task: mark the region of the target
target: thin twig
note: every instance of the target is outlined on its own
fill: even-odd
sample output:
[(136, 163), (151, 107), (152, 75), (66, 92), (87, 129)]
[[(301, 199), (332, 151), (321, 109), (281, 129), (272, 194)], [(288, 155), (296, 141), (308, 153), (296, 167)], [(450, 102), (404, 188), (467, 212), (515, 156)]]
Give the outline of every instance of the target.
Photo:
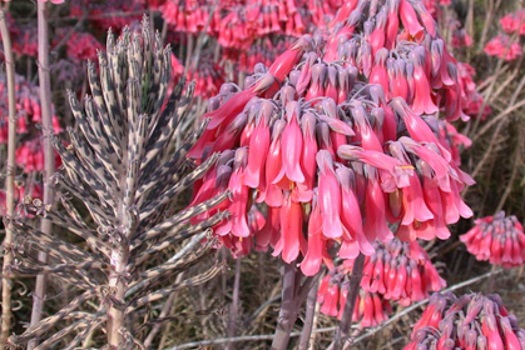
[(521, 151), (519, 148), (516, 148), (514, 152), (514, 159), (512, 171), (511, 176), (508, 182), (504, 192), (500, 199), (500, 200), (496, 209), (495, 212), (499, 212), (503, 207), (505, 203), (513, 188), (513, 184), (515, 180), (518, 173), (519, 164), (519, 160)]
[(11, 329), (11, 320), (12, 316), (11, 301), (11, 294), (12, 284), (8, 270), (13, 260), (13, 256), (11, 247), (13, 240), (13, 226), (12, 222), (14, 214), (14, 196), (15, 190), (14, 186), (15, 172), (16, 127), (15, 113), (16, 113), (14, 60), (9, 32), (3, 8), (0, 5), (0, 32), (2, 38), (5, 60), (8, 96), (8, 148), (6, 186), (6, 215), (5, 236), (3, 244), (4, 257), (2, 271), (2, 310), (0, 340), (0, 349), (4, 349)]

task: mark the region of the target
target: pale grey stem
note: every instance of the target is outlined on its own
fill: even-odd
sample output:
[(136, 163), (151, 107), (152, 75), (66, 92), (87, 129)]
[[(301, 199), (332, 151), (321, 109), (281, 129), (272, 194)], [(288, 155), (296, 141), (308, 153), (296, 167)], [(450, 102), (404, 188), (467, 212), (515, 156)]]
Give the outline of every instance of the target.
[[(44, 194), (44, 206), (52, 205), (53, 201), (53, 189), (49, 184), (49, 180), (55, 170), (53, 146), (52, 145), (53, 130), (52, 117), (51, 94), (51, 84), (49, 68), (49, 32), (46, 5), (46, 2), (38, 1), (37, 6), (38, 34), (38, 70), (40, 93), (40, 99), (42, 118), (43, 146), (44, 150), (44, 170), (43, 174)], [(33, 302), (30, 325), (35, 325), (41, 320), (45, 297), (46, 281), (46, 274), (37, 275), (35, 289), (33, 295)], [(51, 234), (52, 223), (48, 220), (42, 217), (40, 225), (40, 230), (46, 234)], [(47, 260), (47, 254), (41, 250), (38, 254), (38, 259), (44, 264)], [(37, 339), (28, 342), (27, 350), (31, 350), (35, 348), (37, 344)]]
[(8, 269), (12, 262), (13, 256), (11, 247), (13, 240), (12, 220), (14, 213), (14, 196), (15, 160), (16, 138), (16, 122), (15, 117), (16, 109), (15, 90), (14, 61), (10, 37), (4, 11), (0, 6), (0, 31), (2, 39), (5, 59), (8, 97), (8, 135), (7, 162), (6, 167), (7, 171), (6, 182), (6, 216), (7, 220), (5, 230), (5, 236), (3, 244), (4, 257), (2, 271), (2, 312), (1, 319), (0, 348), (4, 350), (11, 328), (11, 320), (12, 316), (11, 301), (11, 296), (12, 284)]

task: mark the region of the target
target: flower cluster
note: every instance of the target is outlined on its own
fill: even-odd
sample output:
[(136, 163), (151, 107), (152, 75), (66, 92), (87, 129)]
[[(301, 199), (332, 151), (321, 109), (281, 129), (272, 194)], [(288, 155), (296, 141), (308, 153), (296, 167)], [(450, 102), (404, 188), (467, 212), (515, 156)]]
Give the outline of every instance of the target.
[[(420, 301), (428, 297), (430, 292), (438, 291), (446, 286), (446, 282), (439, 275), (436, 269), (430, 260), (427, 253), (421, 247), (417, 241), (409, 242), (403, 242), (397, 239), (394, 239), (384, 244), (375, 243), (376, 252), (371, 256), (365, 258), (361, 288), (369, 292), (381, 294), (386, 300), (396, 301), (403, 306), (407, 306), (414, 302)], [(351, 271), (348, 265), (347, 271)]]
[(488, 261), (492, 264), (509, 268), (523, 265), (525, 258), (525, 235), (521, 224), (514, 215), (506, 217), (503, 210), (494, 215), (475, 220), (475, 226), (465, 234), (459, 238), (467, 246), (467, 250), (472, 254), (475, 255), (477, 260), (484, 261)]
[(485, 45), (484, 50), (485, 53), (490, 56), (495, 56), (506, 61), (512, 61), (520, 57), (522, 53), (522, 49), (520, 44), (517, 40), (513, 39), (506, 34), (499, 34), (493, 38)]
[(429, 304), (423, 313), (419, 321), (414, 325), (410, 343), (405, 346), (403, 350), (430, 349), (492, 349), (496, 350), (511, 349), (525, 349), (525, 329), (520, 329), (516, 318), (507, 311), (498, 295), (485, 296), (478, 294), (469, 294), (457, 297), (451, 293), (441, 294), (436, 293), (431, 298)]
[[(323, 261), (329, 264), (334, 248), (340, 258), (353, 260), (359, 253), (372, 255), (374, 241), (386, 242), (396, 236), (404, 240), (447, 238), (451, 235), (446, 226), (473, 215), (461, 198), (460, 191), (474, 180), (460, 170), (452, 156), (452, 146), (449, 139), (442, 136), (437, 115), (439, 111), (450, 121), (464, 116), (456, 60), (450, 55), (437, 33), (434, 20), (420, 3), (401, 0), (387, 2), (375, 8), (367, 1), (352, 1), (345, 4), (338, 13), (326, 38), (305, 36), (278, 57), (268, 69), (258, 64), (255, 74), (246, 78), (245, 89), (240, 91), (232, 84), (224, 84), (218, 95), (210, 100), (208, 113), (203, 117), (208, 123), (198, 142), (187, 154), (199, 163), (216, 160), (211, 155), (221, 151), (219, 158), (195, 189), (193, 204), (200, 203), (227, 189), (231, 192), (231, 202), (199, 216), (196, 220), (204, 220), (218, 210), (229, 210), (232, 216), (217, 226), (214, 233), (237, 255), (247, 254), (252, 248), (265, 249), (269, 246), (288, 264), (299, 259), (302, 272), (306, 275), (316, 275)], [(267, 220), (253, 224), (256, 210)], [(307, 226), (307, 234), (303, 235), (303, 225)]]
[(502, 29), (508, 34), (512, 34), (516, 33), (520, 35), (525, 35), (525, 9), (520, 9), (513, 13), (508, 14), (501, 18), (499, 22)]
[(224, 82), (224, 73), (221, 67), (208, 57), (204, 57), (199, 62), (195, 70), (188, 70), (186, 76), (187, 81), (195, 81), (194, 95), (197, 97), (201, 97), (206, 99), (216, 95), (219, 91), (221, 86)]
[(94, 37), (90, 33), (85, 33), (73, 32), (69, 38), (67, 42), (67, 57), (77, 62), (87, 60), (95, 60), (97, 57), (97, 52), (104, 49), (103, 45)]
[[(320, 284), (318, 292), (318, 301), (321, 305), (320, 312), (326, 315), (341, 318), (344, 310), (349, 290), (349, 278), (347, 273), (339, 269), (335, 269), (324, 277)], [(363, 328), (376, 326), (384, 322), (392, 311), (390, 303), (379, 294), (366, 291), (362, 289), (358, 293), (352, 319), (359, 323), (359, 326)]]
[[(423, 250), (417, 241), (409, 242), (403, 242), (396, 238), (386, 243), (374, 243), (375, 253), (365, 258), (360, 287), (360, 292), (354, 313), (355, 319), (361, 320), (360, 325), (363, 327), (374, 326), (382, 322), (390, 311), (389, 301), (395, 301), (403, 306), (407, 306), (414, 302), (421, 301), (429, 296), (429, 292), (438, 291), (447, 284), (439, 275), (429, 258), (427, 253)], [(353, 260), (346, 260), (339, 266), (334, 268), (323, 278), (318, 293), (318, 300), (321, 305), (320, 311), (327, 315), (341, 318), (347, 297), (353, 264)]]
[(508, 14), (501, 18), (499, 22), (501, 29), (505, 32), (499, 34), (494, 37), (485, 45), (484, 52), (490, 56), (495, 56), (506, 61), (513, 61), (522, 55), (522, 46), (519, 40), (519, 35), (525, 35), (525, 9), (521, 9), (513, 13)]
[(207, 0), (175, 0), (167, 1), (158, 7), (164, 19), (175, 31), (194, 34), (204, 31), (210, 36), (215, 37), (220, 45), (225, 48), (247, 49), (257, 40), (272, 35), (281, 35), (298, 37), (314, 28), (325, 28), (328, 22), (333, 16), (337, 8), (341, 7), (342, 1), (334, 0), (322, 2), (299, 0), (280, 1), (274, 0), (244, 1), (235, 1), (223, 0), (219, 1)]
[(259, 63), (269, 67), (278, 55), (285, 51), (290, 44), (287, 40), (280, 40), (275, 43), (269, 38), (265, 38), (257, 45), (252, 45), (247, 51), (229, 50), (224, 50), (224, 57), (236, 63), (239, 71), (246, 72), (253, 72), (257, 63)]
[(119, 0), (105, 1), (77, 0), (68, 0), (71, 18), (81, 18), (86, 17), (90, 25), (100, 33), (105, 33), (109, 27), (115, 32), (119, 33), (125, 26), (137, 26), (140, 21), (142, 14), (145, 10), (144, 5), (136, 1)]

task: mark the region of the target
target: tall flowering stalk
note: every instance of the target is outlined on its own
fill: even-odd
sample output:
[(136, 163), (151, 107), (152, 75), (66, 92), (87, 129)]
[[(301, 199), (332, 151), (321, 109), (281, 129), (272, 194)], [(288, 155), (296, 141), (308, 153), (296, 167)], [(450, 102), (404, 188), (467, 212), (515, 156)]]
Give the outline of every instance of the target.
[[(209, 122), (204, 132), (188, 155), (202, 163), (214, 154), (221, 151), (220, 159), (195, 188), (194, 204), (228, 189), (232, 192), (232, 201), (223, 203), (222, 208), (230, 211), (233, 215), (216, 226), (217, 237), (238, 257), (254, 249), (265, 250), (269, 248), (287, 264), (298, 264), (304, 276), (314, 276), (325, 265), (331, 268), (334, 256), (351, 261), (361, 254), (368, 256), (374, 253), (374, 241), (387, 242), (395, 236), (403, 240), (447, 238), (451, 235), (446, 226), (471, 216), (473, 211), (461, 200), (460, 191), (474, 181), (459, 169), (457, 155), (448, 132), (448, 121), (468, 118), (465, 114), (457, 62), (447, 50), (432, 17), (420, 2), (405, 0), (373, 1), (348, 1), (338, 12), (326, 36), (303, 36), (268, 67), (259, 65), (253, 75), (246, 78), (244, 91), (225, 83), (218, 95), (210, 100), (209, 111), (202, 117)], [(265, 224), (252, 224), (255, 217), (263, 215)], [(197, 217), (196, 221), (210, 218), (214, 210)]]
[[(183, 82), (174, 87), (170, 82), (171, 51), (162, 46), (159, 35), (153, 35), (146, 20), (140, 34), (125, 29), (117, 41), (110, 32), (107, 39), (107, 51), (99, 53), (98, 75), (94, 63), (89, 63), (88, 76), (91, 96), (86, 96), (82, 106), (73, 93), (67, 94), (77, 126), (69, 129), (70, 145), (56, 139), (54, 144), (63, 160), (63, 168), (53, 181), (60, 195), (60, 206), (54, 209), (38, 200), (25, 199), (25, 209), (44, 217), (77, 239), (74, 244), (68, 235), (65, 241), (20, 222), (16, 223), (18, 263), (11, 267), (19, 275), (52, 274), (66, 286), (79, 289), (80, 293), (54, 314), (29, 327), (24, 333), (9, 338), (12, 344), (20, 345), (40, 337), (36, 350), (52, 347), (69, 337), (60, 348), (73, 349), (100, 329), (107, 335), (106, 348), (113, 349), (144, 348), (142, 334), (132, 320), (150, 312), (149, 308), (175, 291), (206, 282), (222, 269), (218, 265), (198, 271), (174, 284), (174, 277), (203, 260), (213, 242), (191, 249), (184, 249), (172, 257), (152, 263), (150, 258), (220, 222), (227, 214), (219, 213), (193, 226), (188, 220), (224, 200), (228, 192), (181, 211), (174, 211), (170, 204), (215, 162), (218, 157), (212, 157), (198, 167), (184, 165), (185, 155), (196, 135), (183, 139), (175, 130), (185, 123), (182, 112), (191, 95), (182, 97)], [(48, 262), (43, 264), (35, 258), (35, 250), (48, 253)], [(92, 313), (81, 311), (83, 303), (99, 304)], [(53, 330), (65, 319), (67, 324), (58, 333)]]
[(6, 167), (7, 173), (5, 182), (6, 186), (6, 213), (7, 219), (5, 223), (5, 236), (2, 244), (3, 254), (2, 277), (2, 310), (1, 321), (0, 344), (1, 348), (5, 347), (11, 328), (11, 320), (12, 316), (11, 303), (11, 297), (12, 283), (10, 278), (9, 267), (12, 263), (13, 259), (12, 247), (14, 238), (13, 222), (15, 209), (15, 159), (16, 137), (16, 121), (15, 80), (14, 61), (11, 44), (11, 41), (4, 9), (2, 4), (0, 4), (0, 32), (3, 44), (3, 49), (5, 57), (6, 76), (8, 95), (8, 151)]
[[(48, 25), (46, 3), (41, 1), (37, 3), (38, 29), (38, 70), (40, 90), (40, 96), (42, 111), (42, 126), (43, 140), (44, 162), (43, 181), (44, 185), (43, 202), (43, 206), (52, 206), (54, 199), (53, 187), (48, 183), (55, 170), (55, 156), (52, 144), (53, 130), (52, 120), (51, 99), (51, 80), (49, 68), (49, 29)], [(44, 303), (46, 284), (46, 274), (37, 275), (35, 289), (33, 295), (33, 302), (30, 325), (35, 325), (41, 320)], [(51, 234), (52, 225), (51, 221), (44, 217), (41, 221), (40, 226), (40, 230), (47, 235)], [(43, 251), (38, 253), (38, 260), (45, 264), (47, 259), (47, 253)], [(29, 344), (28, 349), (31, 350), (35, 348), (36, 339)]]

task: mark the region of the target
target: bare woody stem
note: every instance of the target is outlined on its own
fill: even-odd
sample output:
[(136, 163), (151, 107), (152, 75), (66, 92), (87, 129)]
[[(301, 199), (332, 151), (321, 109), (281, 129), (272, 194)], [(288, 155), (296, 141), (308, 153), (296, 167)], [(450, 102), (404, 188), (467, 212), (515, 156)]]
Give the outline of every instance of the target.
[[(237, 324), (239, 309), (239, 293), (240, 289), (241, 269), (241, 260), (237, 258), (235, 266), (235, 273), (233, 290), (232, 303), (230, 309), (228, 324), (228, 337), (235, 337), (237, 330)], [(229, 344), (226, 346), (226, 350), (234, 350), (234, 344)]]
[(307, 298), (305, 319), (304, 324), (300, 338), (299, 343), (298, 350), (307, 350), (310, 348), (312, 339), (312, 333), (314, 326), (316, 313), (317, 295), (319, 285), (319, 281), (320, 280), (316, 279), (309, 292)]
[[(52, 188), (49, 184), (49, 180), (55, 171), (54, 154), (52, 144), (53, 131), (52, 118), (51, 95), (51, 85), (49, 67), (49, 32), (46, 5), (46, 3), (38, 1), (37, 6), (38, 32), (38, 70), (40, 93), (40, 99), (42, 118), (43, 146), (44, 152), (44, 171), (43, 176), (44, 192), (43, 197), (44, 206), (52, 205), (54, 196)], [(37, 276), (34, 294), (30, 325), (35, 325), (41, 320), (45, 296), (46, 282), (46, 275), (42, 274)], [(47, 234), (51, 233), (52, 223), (48, 220), (42, 217), (40, 225), (40, 230)], [(44, 264), (47, 260), (47, 254), (39, 251), (38, 258)], [(27, 344), (29, 350), (33, 349), (36, 345), (36, 340), (33, 340)]]
[(294, 316), (294, 305), (296, 282), (296, 278), (297, 270), (292, 262), (292, 264), (284, 264), (283, 284), (282, 289), (282, 299), (281, 308), (279, 313), (275, 335), (272, 344), (272, 350), (282, 350), (286, 349), (289, 342), (291, 331), (296, 319)]
[(349, 337), (352, 322), (352, 318), (356, 301), (360, 288), (365, 257), (362, 253), (355, 260), (350, 280), (350, 289), (346, 301), (340, 324), (335, 336), (332, 349), (335, 350), (341, 350), (345, 344)]
[(2, 312), (1, 319), (0, 348), (4, 349), (10, 332), (12, 315), (11, 304), (11, 292), (12, 286), (10, 276), (8, 269), (12, 262), (13, 256), (11, 247), (13, 240), (12, 220), (14, 212), (14, 192), (15, 164), (16, 134), (16, 124), (15, 115), (16, 111), (15, 90), (14, 61), (9, 33), (3, 8), (0, 5), (0, 31), (2, 39), (5, 58), (8, 96), (8, 147), (6, 187), (6, 216), (7, 220), (5, 230), (5, 236), (3, 244), (4, 256), (2, 272)]

